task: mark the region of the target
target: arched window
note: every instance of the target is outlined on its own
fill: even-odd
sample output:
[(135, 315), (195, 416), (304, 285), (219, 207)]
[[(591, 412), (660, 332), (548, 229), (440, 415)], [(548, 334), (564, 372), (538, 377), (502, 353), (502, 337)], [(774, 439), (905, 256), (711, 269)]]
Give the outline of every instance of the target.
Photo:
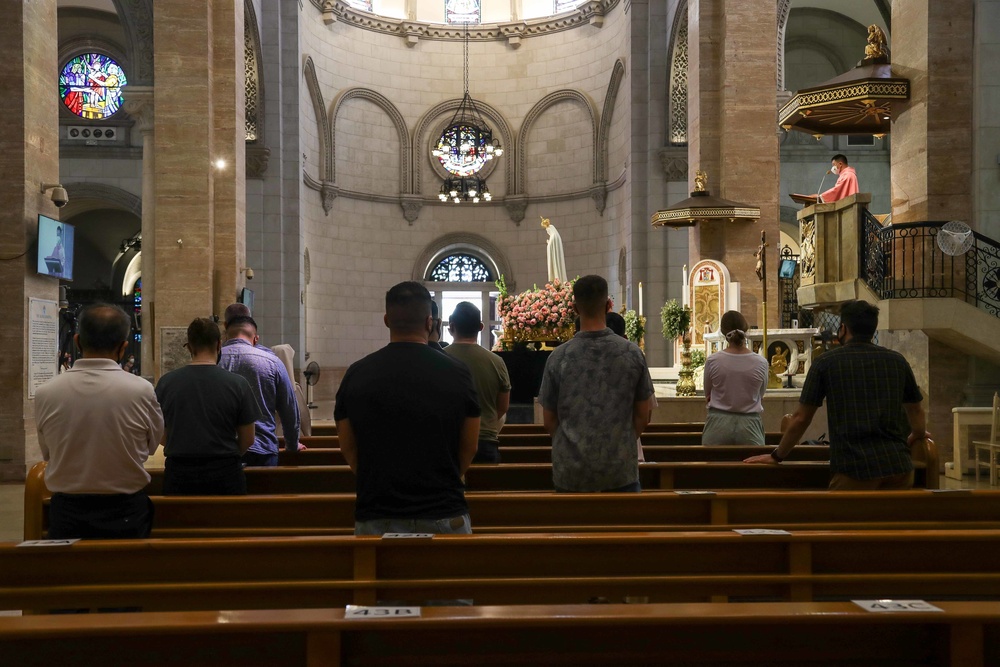
[(59, 85), (59, 93), (64, 105), (74, 114), (88, 120), (104, 120), (118, 111), (122, 103), (122, 89), (127, 83), (126, 76), (120, 65), (111, 57), (98, 53), (87, 53), (76, 56), (66, 63), (60, 74)]
[(490, 350), (500, 334), (500, 322), (496, 308), (498, 293), (495, 283), (497, 278), (495, 264), (486, 254), (472, 249), (452, 247), (441, 251), (429, 265), (425, 277), (425, 284), (437, 304), (442, 323), (442, 340), (451, 344), (453, 338), (448, 331), (448, 319), (459, 303), (470, 302), (480, 310), (485, 331), (479, 335), (479, 344)]
[(670, 79), (670, 98), (669, 102), (670, 116), (669, 139), (671, 145), (678, 146), (688, 145), (688, 137), (688, 12), (687, 7), (683, 5), (677, 18), (678, 23), (674, 37)]
[(430, 280), (442, 282), (494, 282), (490, 270), (482, 260), (470, 254), (456, 253), (442, 258), (432, 270), (430, 274)]

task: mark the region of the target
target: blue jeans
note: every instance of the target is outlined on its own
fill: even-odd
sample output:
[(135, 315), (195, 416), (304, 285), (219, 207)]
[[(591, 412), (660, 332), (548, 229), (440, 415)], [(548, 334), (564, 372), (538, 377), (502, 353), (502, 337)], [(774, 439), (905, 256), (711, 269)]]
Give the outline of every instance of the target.
[(355, 521), (355, 536), (381, 535), (388, 533), (422, 533), (445, 534), (472, 534), (470, 517), (467, 513), (456, 517), (441, 519), (374, 519), (363, 521)]

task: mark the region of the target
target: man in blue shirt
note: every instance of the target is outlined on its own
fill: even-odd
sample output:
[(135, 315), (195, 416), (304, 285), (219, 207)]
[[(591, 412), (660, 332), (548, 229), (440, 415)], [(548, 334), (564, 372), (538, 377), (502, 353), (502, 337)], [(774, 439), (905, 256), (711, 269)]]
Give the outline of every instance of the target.
[(242, 458), (246, 466), (276, 466), (278, 461), (278, 439), (276, 433), (275, 414), (280, 418), (284, 434), (286, 452), (305, 448), (298, 444), (299, 432), (299, 416), (293, 385), (282, 362), (272, 353), (255, 346), (258, 339), (256, 322), (250, 316), (238, 316), (227, 322), (226, 334), (228, 339), (222, 348), (220, 366), (243, 377), (249, 383), (260, 408), (261, 418), (256, 421), (254, 442)]

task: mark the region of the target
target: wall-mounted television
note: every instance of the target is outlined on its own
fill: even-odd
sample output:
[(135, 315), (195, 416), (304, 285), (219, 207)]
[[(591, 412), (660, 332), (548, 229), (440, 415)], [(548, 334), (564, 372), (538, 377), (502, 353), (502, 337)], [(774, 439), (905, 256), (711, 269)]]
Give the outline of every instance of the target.
[(253, 290), (243, 287), (238, 298), (238, 302), (247, 306), (252, 313), (254, 305), (254, 294)]
[(58, 221), (43, 215), (38, 215), (38, 224), (37, 273), (69, 281), (73, 280), (73, 264), (75, 244), (74, 229), (73, 225)]

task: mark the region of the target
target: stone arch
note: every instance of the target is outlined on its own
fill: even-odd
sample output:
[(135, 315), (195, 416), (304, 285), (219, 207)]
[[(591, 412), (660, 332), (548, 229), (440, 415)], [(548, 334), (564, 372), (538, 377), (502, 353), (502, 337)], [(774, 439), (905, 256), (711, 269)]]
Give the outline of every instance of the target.
[(835, 71), (839, 74), (848, 71), (852, 66), (837, 51), (836, 45), (820, 37), (814, 35), (807, 37), (794, 37), (786, 41), (786, 51), (794, 49), (804, 49), (817, 52), (828, 60)]
[(339, 113), (343, 104), (352, 99), (363, 99), (368, 100), (383, 110), (389, 117), (396, 128), (400, 146), (400, 173), (399, 180), (401, 193), (407, 193), (411, 191), (409, 164), (410, 146), (409, 134), (403, 116), (392, 102), (385, 96), (373, 90), (366, 88), (357, 87), (343, 90), (337, 96), (331, 105), (330, 118), (330, 162), (329, 181), (336, 183), (336, 126)]
[(102, 183), (86, 182), (68, 182), (63, 184), (69, 197), (69, 203), (60, 210), (60, 218), (67, 219), (94, 210), (109, 208), (126, 211), (132, 213), (141, 219), (142, 215), (142, 202), (141, 197), (120, 188)]
[(516, 189), (518, 193), (524, 192), (523, 178), (526, 172), (526, 142), (532, 126), (543, 112), (552, 106), (563, 101), (571, 101), (578, 102), (586, 111), (590, 120), (593, 147), (592, 168), (592, 176), (595, 183), (599, 178), (598, 166), (600, 150), (596, 108), (588, 96), (576, 90), (565, 89), (550, 93), (537, 102), (529, 111), (524, 120), (519, 133), (517, 151), (518, 161)]
[(608, 86), (601, 117), (598, 138), (599, 149), (597, 153), (597, 182), (608, 182), (608, 145), (611, 123), (621, 83), (625, 75), (625, 60), (618, 58), (615, 63)]
[(130, 64), (133, 71), (130, 81), (131, 85), (152, 85), (154, 76), (153, 61), (153, 0), (112, 0), (115, 7), (127, 41), (126, 47)]
[[(421, 161), (429, 152), (427, 133), (439, 117), (456, 111), (461, 104), (461, 99), (453, 99), (435, 105), (420, 118), (413, 134), (411, 155), (413, 182), (411, 192), (420, 195), (422, 183), (422, 174)], [(507, 196), (517, 193), (514, 167), (517, 152), (514, 148), (515, 136), (503, 114), (496, 107), (475, 99), (476, 107), (486, 121), (490, 123), (501, 136), (501, 143), (505, 151), (505, 183)]]
[(319, 166), (318, 180), (323, 183), (331, 179), (333, 172), (333, 157), (331, 149), (331, 130), (322, 93), (317, 78), (313, 61), (311, 57), (307, 56), (304, 63), (303, 72), (310, 98), (312, 102), (317, 123), (317, 134), (320, 143), (319, 152), (321, 158)]
[(515, 284), (511, 269), (511, 265), (505, 253), (495, 244), (484, 237), (469, 233), (453, 233), (439, 237), (427, 245), (419, 255), (413, 266), (411, 276), (412, 280), (422, 282), (426, 280), (427, 273), (434, 263), (445, 255), (455, 252), (467, 252), (476, 256), (490, 264), (496, 275), (504, 277), (509, 290), (513, 292)]
[(669, 51), (671, 59), (668, 87), (668, 122), (667, 133), (669, 145), (684, 146), (688, 143), (688, 65), (689, 60), (688, 47), (688, 3), (681, 3), (677, 9), (672, 30)]
[(117, 42), (100, 37), (88, 36), (81, 36), (59, 42), (58, 65), (61, 69), (67, 61), (73, 57), (86, 53), (96, 52), (105, 53), (120, 64), (131, 83), (131, 65), (126, 48)]

